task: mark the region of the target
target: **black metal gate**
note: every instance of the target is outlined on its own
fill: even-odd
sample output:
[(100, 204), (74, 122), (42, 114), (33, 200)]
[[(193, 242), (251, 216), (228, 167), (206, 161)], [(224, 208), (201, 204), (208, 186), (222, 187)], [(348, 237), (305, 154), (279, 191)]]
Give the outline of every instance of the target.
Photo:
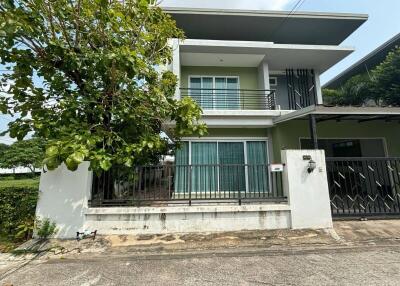
[(326, 158), (328, 180), (332, 214), (335, 217), (356, 217), (379, 216), (387, 216), (400, 215), (400, 158), (392, 158), (388, 157), (382, 158), (355, 158)]

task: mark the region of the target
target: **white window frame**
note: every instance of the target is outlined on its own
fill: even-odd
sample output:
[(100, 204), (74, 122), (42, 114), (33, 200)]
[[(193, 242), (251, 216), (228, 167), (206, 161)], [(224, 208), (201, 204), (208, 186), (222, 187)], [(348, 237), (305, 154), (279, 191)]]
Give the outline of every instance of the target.
[[(191, 79), (194, 78), (200, 78), (201, 80), (201, 90), (203, 87), (203, 78), (212, 78), (213, 85), (212, 89), (215, 90), (216, 88), (215, 79), (218, 78), (225, 78), (225, 83), (228, 78), (233, 78), (237, 79), (238, 86), (238, 90), (240, 90), (240, 77), (238, 76), (215, 75), (214, 75), (189, 75), (188, 78), (189, 96), (191, 96)], [(215, 92), (213, 90), (212, 97), (212, 109), (215, 110), (216, 110), (215, 98), (216, 96)], [(240, 93), (239, 95), (239, 99), (238, 106), (240, 106), (241, 102)], [(200, 96), (202, 102), (203, 99), (203, 94), (201, 92)]]
[[(248, 164), (247, 159), (247, 141), (254, 142), (265, 142), (266, 154), (267, 158), (266, 159), (266, 164), (269, 165), (270, 163), (269, 141), (269, 137), (247, 137), (235, 138), (217, 137), (214, 138), (183, 138), (182, 141), (184, 142), (188, 142), (189, 152), (189, 158), (188, 162), (190, 166), (192, 163), (192, 156), (191, 152), (192, 146), (192, 142), (211, 143), (217, 143), (217, 157), (218, 161), (217, 164), (220, 164), (219, 159), (219, 142), (243, 143), (244, 161), (245, 166)], [(245, 168), (245, 182), (246, 192), (249, 192), (248, 169), (249, 168)], [(268, 172), (268, 183), (269, 187), (268, 192), (272, 192), (271, 176), (271, 172)], [(217, 168), (217, 190), (219, 193), (220, 189), (219, 172), (219, 168)]]

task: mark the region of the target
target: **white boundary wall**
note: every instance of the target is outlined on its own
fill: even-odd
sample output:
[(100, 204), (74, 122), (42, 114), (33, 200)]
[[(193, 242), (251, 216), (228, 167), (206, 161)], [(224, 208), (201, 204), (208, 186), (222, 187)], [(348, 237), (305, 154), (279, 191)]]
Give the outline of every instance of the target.
[(78, 169), (74, 172), (70, 171), (63, 165), (53, 171), (42, 172), (40, 180), (39, 191), (39, 198), (36, 213), (36, 217), (49, 218), (57, 224), (58, 232), (57, 237), (62, 238), (69, 238), (76, 237), (76, 232), (81, 231), (83, 227), (88, 206), (92, 177), (92, 172), (88, 171), (89, 163), (87, 162), (80, 164)]
[[(324, 151), (318, 150), (283, 150), (282, 157), (285, 165), (283, 177), (284, 190), (289, 199), (288, 203), (269, 203), (246, 205), (205, 205), (179, 206), (139, 207), (87, 208), (90, 195), (92, 173), (88, 169), (88, 163), (81, 164), (76, 172), (67, 171), (66, 166), (61, 166), (57, 170), (42, 173), (40, 184), (40, 195), (36, 214), (41, 217), (47, 217), (56, 222), (59, 229), (58, 238), (74, 238), (77, 231), (96, 230), (102, 235), (113, 234), (134, 234), (183, 233), (275, 229), (291, 228), (295, 229), (312, 228), (332, 228), (332, 223)], [(303, 155), (308, 155), (316, 162), (317, 168), (311, 173), (307, 173), (308, 160), (303, 160)]]
[(92, 208), (88, 210), (85, 227), (89, 230), (98, 230), (98, 234), (115, 234), (119, 235), (126, 234), (155, 234), (178, 233), (218, 232), (229, 231), (251, 230), (274, 229), (283, 229), (290, 228), (290, 211), (288, 204), (264, 204), (262, 205), (247, 205), (243, 206), (233, 205), (204, 205), (157, 207), (142, 207), (138, 208), (134, 207), (124, 208)]

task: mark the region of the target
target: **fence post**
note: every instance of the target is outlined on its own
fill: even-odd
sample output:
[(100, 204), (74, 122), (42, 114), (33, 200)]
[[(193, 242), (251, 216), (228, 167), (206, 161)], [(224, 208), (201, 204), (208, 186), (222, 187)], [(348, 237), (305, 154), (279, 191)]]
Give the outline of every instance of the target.
[(191, 206), (191, 192), (192, 190), (191, 185), (192, 181), (191, 183), (192, 179), (191, 181), (192, 175), (192, 165), (189, 165), (189, 174), (188, 183), (189, 191), (188, 189), (189, 193), (189, 206)]
[[(241, 205), (241, 185), (240, 183), (236, 185), (238, 185), (238, 195), (239, 205)], [(239, 174), (239, 168), (241, 168), (241, 167), (239, 164), (237, 167), (237, 173), (238, 174)], [(245, 181), (245, 183), (245, 189), (247, 186)], [(246, 170), (245, 172), (245, 179), (246, 177)], [(245, 170), (247, 167), (248, 166), (245, 166)], [(237, 175), (237, 177), (239, 177), (238, 175)]]

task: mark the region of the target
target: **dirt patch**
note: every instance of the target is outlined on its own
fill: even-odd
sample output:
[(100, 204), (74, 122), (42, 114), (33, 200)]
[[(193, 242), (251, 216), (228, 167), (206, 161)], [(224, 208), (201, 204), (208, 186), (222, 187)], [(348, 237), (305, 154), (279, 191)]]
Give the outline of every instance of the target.
[(400, 220), (396, 220), (381, 220), (347, 221), (334, 221), (334, 228), (338, 235), (344, 240), (348, 242), (355, 243), (359, 243), (365, 241), (400, 240)]

